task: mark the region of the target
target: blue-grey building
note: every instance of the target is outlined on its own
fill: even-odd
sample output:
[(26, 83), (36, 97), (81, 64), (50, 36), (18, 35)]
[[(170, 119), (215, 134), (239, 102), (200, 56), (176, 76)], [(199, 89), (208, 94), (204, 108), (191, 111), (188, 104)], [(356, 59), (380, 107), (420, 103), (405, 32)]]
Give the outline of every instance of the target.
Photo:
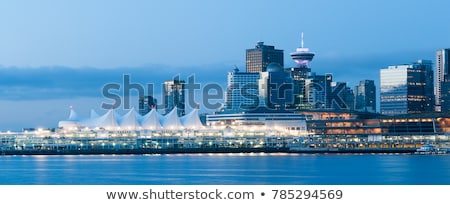
[(373, 80), (363, 80), (359, 82), (359, 84), (355, 86), (354, 92), (355, 96), (355, 109), (356, 111), (365, 112), (376, 112), (376, 88), (375, 84)]
[(148, 113), (153, 109), (156, 109), (157, 105), (157, 100), (151, 96), (139, 96), (138, 105), (138, 110), (139, 114), (143, 116), (144, 115)]
[(262, 107), (266, 107), (273, 110), (283, 110), (292, 109), (294, 104), (293, 95), (293, 80), (289, 72), (286, 72), (280, 64), (276, 63), (271, 63), (267, 68), (267, 72), (261, 72), (259, 81), (258, 85), (259, 88), (260, 104)]
[(331, 84), (333, 80), (333, 78), (331, 74), (320, 75), (316, 75), (316, 73), (311, 73), (307, 80), (306, 78), (305, 86), (306, 92), (307, 102), (313, 110), (314, 109), (330, 109), (332, 108), (331, 101), (331, 97), (332, 89)]
[(332, 82), (331, 85), (332, 92), (330, 94), (330, 107), (334, 110), (343, 110), (350, 111), (354, 110), (354, 101), (355, 99), (353, 91), (350, 87), (348, 87), (346, 82)]

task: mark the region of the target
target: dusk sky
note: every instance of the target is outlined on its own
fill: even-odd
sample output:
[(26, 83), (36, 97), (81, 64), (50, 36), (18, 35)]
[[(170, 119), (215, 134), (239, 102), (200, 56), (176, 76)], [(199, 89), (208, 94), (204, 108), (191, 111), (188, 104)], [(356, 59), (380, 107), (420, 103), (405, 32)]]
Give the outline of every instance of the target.
[(285, 51), (285, 67), (295, 66), (288, 54), (300, 46), (300, 33), (305, 32), (305, 46), (317, 54), (310, 66), (317, 74), (332, 73), (335, 81), (347, 82), (352, 88), (359, 80), (368, 79), (379, 80), (379, 69), (390, 65), (408, 63), (421, 59), (433, 59), (437, 49), (450, 47), (450, 16), (448, 12), (450, 1), (442, 0), (430, 0), (394, 1), (390, 0), (367, 1), (345, 0), (336, 1), (324, 0), (305, 1), (301, 0), (268, 1), (256, 0), (237, 1), (175, 0), (154, 1), (136, 0), (123, 1), (117, 0), (44, 0), (36, 1), (14, 0), (0, 0), (0, 131), (19, 130), (23, 127), (56, 127), (58, 120), (66, 119), (71, 105), (82, 115), (87, 116), (91, 107), (101, 114), (100, 102), (105, 101), (101, 94), (102, 85), (113, 82), (121, 83), (122, 74), (130, 74), (132, 81), (143, 84), (152, 83), (158, 85), (178, 74), (185, 79), (192, 74), (196, 74), (196, 80), (203, 84), (210, 83), (226, 84), (226, 73), (236, 65), (243, 71), (245, 67), (245, 49), (253, 48), (258, 40)]

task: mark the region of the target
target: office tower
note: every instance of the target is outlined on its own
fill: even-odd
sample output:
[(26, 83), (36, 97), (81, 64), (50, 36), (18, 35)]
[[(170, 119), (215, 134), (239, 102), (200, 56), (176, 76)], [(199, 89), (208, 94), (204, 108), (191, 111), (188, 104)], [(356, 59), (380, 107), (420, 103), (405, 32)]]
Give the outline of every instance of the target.
[(414, 113), (419, 113), (430, 112), (434, 110), (433, 83), (433, 74), (431, 61), (427, 60), (420, 60), (416, 63), (402, 65), (390, 66), (387, 68), (380, 69), (380, 95), (381, 99), (380, 104), (381, 113), (385, 115), (394, 115)]
[(302, 34), (301, 43), (301, 47), (297, 48), (295, 52), (290, 53), (291, 58), (296, 62), (297, 66), (290, 69), (291, 77), (293, 78), (293, 82), (294, 108), (298, 110), (307, 109), (311, 109), (311, 104), (308, 104), (307, 96), (306, 91), (306, 86), (305, 82), (308, 77), (311, 70), (308, 65), (312, 60), (315, 54), (309, 51), (309, 49), (304, 47), (303, 32)]
[(443, 112), (450, 112), (450, 81), (443, 81), (445, 82), (441, 82), (441, 90), (440, 94), (441, 98), (441, 105), (440, 105), (442, 113)]
[[(441, 111), (445, 111), (446, 112), (450, 111), (450, 108), (448, 104), (450, 101), (450, 99), (444, 99), (443, 100), (442, 95), (446, 95), (444, 96), (448, 97), (449, 90), (443, 90), (443, 84), (449, 83), (450, 81), (449, 73), (450, 59), (450, 49), (441, 49), (436, 51), (436, 64), (435, 87), (435, 91), (434, 89), (435, 97), (435, 105), (436, 109), (435, 110), (439, 112)], [(446, 107), (446, 110), (442, 109), (442, 105)], [(447, 87), (448, 89), (449, 85), (444, 85), (446, 89)]]
[(353, 111), (355, 106), (355, 97), (354, 92), (350, 87), (346, 86), (345, 90), (345, 94), (344, 99), (346, 107), (347, 105), (346, 110), (348, 110)]
[(282, 66), (284, 65), (283, 54), (283, 50), (275, 49), (275, 47), (273, 46), (268, 45), (264, 45), (264, 42), (257, 42), (257, 45), (252, 49), (247, 49), (246, 52), (246, 72), (250, 72), (254, 73), (261, 72), (265, 72), (267, 68), (267, 66), (271, 63), (278, 63)]
[(376, 88), (375, 84), (373, 80), (361, 80), (358, 85), (356, 85), (354, 90), (355, 96), (355, 109), (356, 111), (365, 112), (376, 112)]
[(311, 77), (310, 75), (307, 80), (306, 78), (305, 84), (307, 103), (311, 105), (309, 106), (313, 109), (330, 109), (331, 107), (331, 90), (332, 92), (331, 83), (333, 79), (333, 78), (331, 74), (321, 75), (316, 75), (315, 73), (311, 73)]
[(177, 111), (178, 116), (181, 116), (185, 114), (185, 99), (184, 88), (185, 82), (180, 80), (179, 80), (178, 76), (177, 78), (173, 80), (168, 80), (164, 82), (164, 104), (165, 114), (169, 113), (172, 110), (176, 107), (178, 112)]
[(293, 82), (292, 78), (288, 72), (285, 72), (284, 68), (278, 63), (271, 63), (267, 68), (267, 72), (261, 72), (260, 75), (259, 84), (258, 82), (260, 101), (261, 105), (273, 110), (285, 110), (292, 109), (293, 103), (293, 88), (292, 86)]
[(329, 96), (330, 108), (336, 110), (353, 110), (354, 108), (354, 94), (352, 89), (348, 87), (346, 82), (331, 82), (331, 89), (332, 91)]
[(143, 116), (144, 115), (148, 113), (153, 109), (156, 109), (157, 104), (157, 100), (151, 96), (139, 96), (139, 100), (138, 103), (139, 111), (138, 109), (139, 114)]
[(225, 110), (229, 112), (242, 112), (255, 109), (259, 105), (258, 92), (258, 81), (261, 73), (255, 73), (239, 72), (239, 68), (235, 68), (233, 71), (228, 73), (227, 89), (226, 93), (225, 106)]

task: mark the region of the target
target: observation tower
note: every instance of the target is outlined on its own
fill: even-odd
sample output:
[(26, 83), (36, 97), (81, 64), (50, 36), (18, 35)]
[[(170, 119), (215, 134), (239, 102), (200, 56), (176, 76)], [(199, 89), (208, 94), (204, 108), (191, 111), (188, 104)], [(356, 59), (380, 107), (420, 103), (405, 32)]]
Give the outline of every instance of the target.
[(309, 51), (309, 48), (305, 48), (304, 45), (304, 35), (302, 31), (301, 36), (301, 47), (296, 49), (296, 51), (291, 53), (290, 54), (290, 55), (292, 58), (297, 64), (299, 68), (308, 68), (308, 63), (312, 61), (315, 55), (315, 53)]

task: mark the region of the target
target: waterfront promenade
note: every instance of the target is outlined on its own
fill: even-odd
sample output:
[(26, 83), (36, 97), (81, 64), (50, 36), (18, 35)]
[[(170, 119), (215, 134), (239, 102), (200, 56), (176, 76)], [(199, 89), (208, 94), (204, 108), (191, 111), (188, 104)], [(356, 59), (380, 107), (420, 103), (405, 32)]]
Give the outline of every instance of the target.
[(1, 138), (0, 151), (2, 155), (35, 155), (96, 154), (161, 154), (184, 153), (242, 153), (259, 152), (272, 153), (276, 152), (311, 153), (413, 153), (419, 148), (427, 143), (432, 143), (439, 147), (444, 148), (450, 147), (450, 141), (434, 136), (410, 137), (397, 138), (378, 136), (379, 137), (367, 136), (337, 136), (333, 137), (307, 136), (298, 137), (290, 136), (234, 136), (230, 137), (220, 136), (161, 136), (157, 137), (153, 136), (140, 136), (139, 133), (132, 133), (128, 132), (125, 136), (105, 137), (92, 137), (88, 136), (82, 137), (72, 137), (62, 136), (49, 132), (46, 135), (40, 135), (17, 133), (1, 134)]

